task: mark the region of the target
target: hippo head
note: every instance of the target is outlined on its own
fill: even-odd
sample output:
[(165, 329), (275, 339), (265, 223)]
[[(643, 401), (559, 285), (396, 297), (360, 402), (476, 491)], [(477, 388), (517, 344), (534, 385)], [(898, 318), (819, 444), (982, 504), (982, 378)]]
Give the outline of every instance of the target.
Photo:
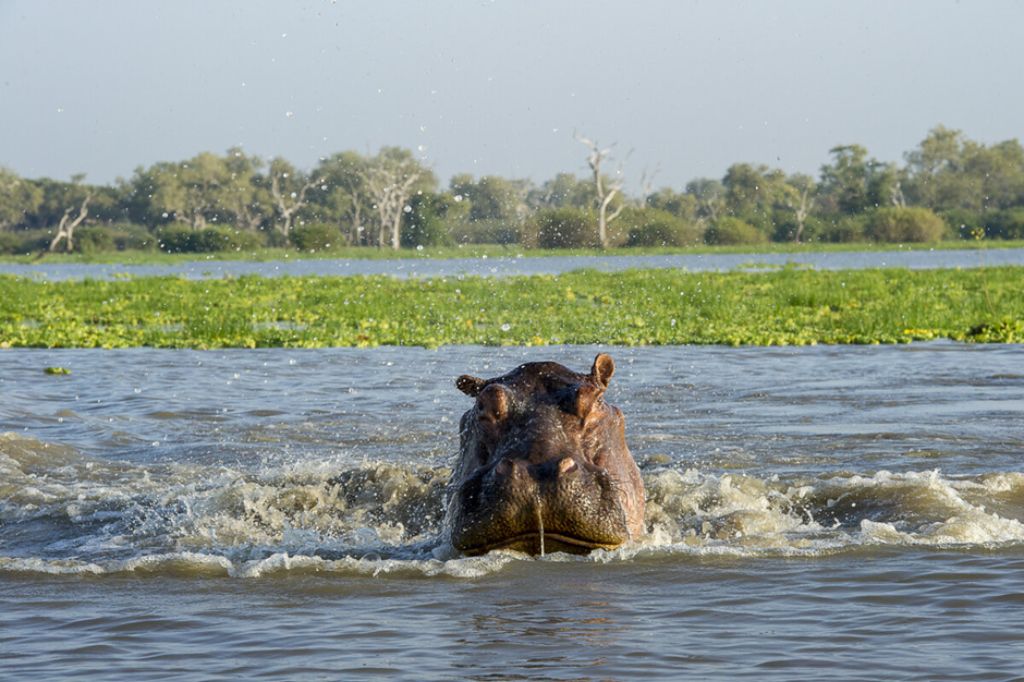
[(643, 534), (644, 492), (640, 474), (625, 441), (622, 412), (602, 399), (615, 368), (611, 356), (599, 353), (589, 374), (580, 374), (554, 362), (527, 363), (502, 376), (486, 380), (466, 375), (459, 377), (456, 386), (476, 402), (462, 417), (460, 425), (460, 453), (449, 491), (448, 521), (453, 547), (467, 554), (477, 554), (504, 547), (534, 554), (557, 551), (584, 553), (596, 548), (612, 549)]

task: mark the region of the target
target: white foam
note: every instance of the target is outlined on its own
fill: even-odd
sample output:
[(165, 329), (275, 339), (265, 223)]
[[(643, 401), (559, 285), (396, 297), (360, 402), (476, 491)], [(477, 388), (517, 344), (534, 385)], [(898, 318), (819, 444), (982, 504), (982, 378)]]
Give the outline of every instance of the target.
[[(0, 434), (0, 518), (8, 527), (34, 522), (29, 542), (6, 551), (26, 558), (0, 557), (0, 571), (106, 575), (180, 572), (248, 579), (313, 571), (369, 576), (412, 575), (473, 578), (499, 571), (512, 562), (536, 560), (513, 552), (493, 552), (483, 557), (463, 558), (447, 547), (440, 518), (446, 469), (368, 462), (353, 468), (318, 461), (258, 466), (255, 470), (203, 465), (138, 465), (90, 459), (73, 450), (12, 434)], [(646, 471), (648, 535), (633, 544), (613, 551), (596, 551), (586, 557), (551, 554), (542, 561), (629, 561), (668, 556), (815, 556), (870, 546), (1024, 546), (1024, 473), (1011, 471), (952, 478), (937, 470), (840, 474), (784, 478), (665, 468)]]

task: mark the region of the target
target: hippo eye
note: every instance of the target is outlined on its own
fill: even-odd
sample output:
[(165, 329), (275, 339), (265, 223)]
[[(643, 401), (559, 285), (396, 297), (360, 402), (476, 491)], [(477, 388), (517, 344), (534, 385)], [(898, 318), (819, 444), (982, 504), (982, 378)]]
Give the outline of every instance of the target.
[(509, 389), (499, 384), (491, 384), (481, 391), (477, 398), (478, 415), (480, 420), (484, 422), (495, 423), (504, 420), (508, 413), (511, 400)]
[(604, 393), (603, 389), (589, 382), (585, 382), (579, 386), (573, 397), (571, 408), (569, 411), (582, 419), (587, 417), (594, 407), (600, 400)]

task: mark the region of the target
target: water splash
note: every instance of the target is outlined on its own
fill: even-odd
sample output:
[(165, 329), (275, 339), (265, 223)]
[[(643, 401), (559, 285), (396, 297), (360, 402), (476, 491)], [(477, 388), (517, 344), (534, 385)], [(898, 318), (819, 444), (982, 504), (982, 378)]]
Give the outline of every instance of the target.
[[(336, 571), (364, 575), (480, 575), (530, 557), (511, 551), (491, 552), (489, 560), (466, 561), (447, 545), (443, 510), (448, 468), (395, 463), (365, 462), (356, 466), (309, 461), (229, 467), (200, 464), (136, 464), (92, 458), (72, 448), (12, 434), (0, 434), (0, 572), (111, 573), (177, 573), (255, 577), (292, 572)], [(654, 466), (645, 469), (648, 534), (620, 549), (579, 557), (547, 552), (543, 501), (534, 498), (540, 554), (553, 561), (630, 561), (652, 556), (818, 556), (875, 547), (981, 547), (992, 549), (1024, 547), (1024, 473), (1014, 471), (955, 477), (938, 470), (864, 473), (838, 472), (768, 478), (717, 471)]]

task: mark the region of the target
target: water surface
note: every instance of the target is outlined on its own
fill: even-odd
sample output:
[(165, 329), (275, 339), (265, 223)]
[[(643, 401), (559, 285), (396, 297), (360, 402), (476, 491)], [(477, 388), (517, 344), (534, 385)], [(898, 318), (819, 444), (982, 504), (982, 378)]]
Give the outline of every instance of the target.
[(1007, 265), (1024, 265), (1024, 248), (982, 250), (910, 250), (867, 252), (810, 252), (806, 253), (634, 255), (529, 257), (512, 248), (507, 256), (453, 259), (412, 258), (404, 259), (300, 259), (262, 262), (206, 260), (167, 265), (88, 264), (74, 263), (0, 264), (0, 273), (54, 280), (93, 278), (104, 279), (127, 276), (179, 276), (190, 279), (224, 278), (229, 276), (258, 275), (268, 277), (288, 275), (297, 276), (387, 275), (401, 277), (501, 276), (555, 274), (587, 268), (608, 272), (636, 269), (682, 269), (696, 272), (775, 268), (789, 265), (827, 270), (898, 267), (911, 269), (968, 268)]
[[(740, 348), (495, 348), (188, 351), (6, 350), (0, 356), (0, 677), (139, 680), (164, 678), (611, 679), (1017, 679), (1024, 667), (1024, 427), (1024, 347), (938, 343), (893, 347)], [(441, 513), (444, 485), (457, 443), (456, 422), (469, 401), (451, 385), (458, 373), (494, 376), (524, 361), (552, 358), (584, 370), (599, 349), (612, 353), (619, 365), (608, 397), (628, 415), (627, 435), (648, 488), (648, 539), (621, 550), (577, 558), (558, 554), (536, 559), (508, 552), (462, 559), (445, 546)], [(70, 377), (43, 374), (53, 364), (72, 369)]]

